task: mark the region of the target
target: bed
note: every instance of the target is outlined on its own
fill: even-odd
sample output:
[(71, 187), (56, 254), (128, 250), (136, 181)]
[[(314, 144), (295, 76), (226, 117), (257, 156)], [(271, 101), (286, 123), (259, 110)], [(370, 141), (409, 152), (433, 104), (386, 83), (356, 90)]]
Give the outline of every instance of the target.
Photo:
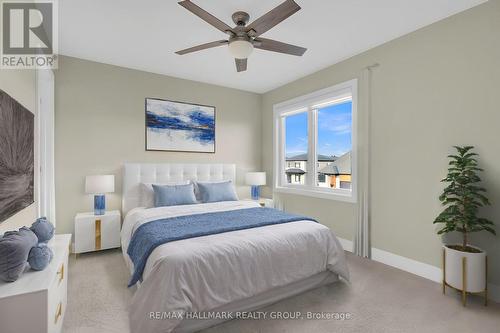
[[(130, 326), (132, 332), (193, 332), (236, 317), (239, 312), (252, 311), (280, 300), (341, 279), (348, 280), (349, 276), (342, 247), (330, 229), (318, 223), (304, 220), (208, 235), (169, 242), (158, 246), (150, 253), (130, 305)], [(236, 172), (234, 164), (150, 164), (128, 163), (123, 168), (123, 198), (122, 207), (125, 217), (122, 228), (121, 237), (124, 259), (132, 275), (135, 267), (127, 251), (134, 233), (139, 227), (159, 219), (193, 216), (198, 214), (215, 213), (258, 209), (259, 205), (252, 201), (229, 201), (154, 208), (141, 207), (141, 183), (167, 183), (175, 181), (210, 181), (231, 180), (236, 183)]]

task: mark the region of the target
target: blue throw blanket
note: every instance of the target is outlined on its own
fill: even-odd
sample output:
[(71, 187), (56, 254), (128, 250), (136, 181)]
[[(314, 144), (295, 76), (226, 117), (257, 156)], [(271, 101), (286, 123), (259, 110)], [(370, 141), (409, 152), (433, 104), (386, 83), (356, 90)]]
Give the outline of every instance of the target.
[(133, 285), (142, 278), (142, 274), (147, 260), (149, 256), (156, 247), (169, 242), (208, 235), (278, 224), (304, 220), (316, 222), (313, 218), (291, 214), (271, 208), (256, 207), (252, 208), (229, 211), (217, 212), (183, 216), (161, 219), (153, 221), (143, 224), (134, 232), (127, 250), (129, 256), (134, 264), (134, 273), (129, 283), (129, 287)]

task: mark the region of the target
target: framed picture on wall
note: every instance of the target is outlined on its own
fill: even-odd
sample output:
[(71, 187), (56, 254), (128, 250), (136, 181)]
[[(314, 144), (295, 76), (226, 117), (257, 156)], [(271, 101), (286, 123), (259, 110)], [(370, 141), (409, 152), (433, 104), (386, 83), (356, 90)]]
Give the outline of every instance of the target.
[(0, 223), (30, 205), (34, 202), (34, 114), (27, 109), (5, 92), (0, 89)]
[(201, 105), (153, 98), (145, 98), (145, 116), (146, 122), (145, 126), (146, 132), (145, 136), (146, 144), (146, 150), (151, 151), (168, 151), (191, 152), (215, 153), (215, 126), (216, 108), (212, 106)]

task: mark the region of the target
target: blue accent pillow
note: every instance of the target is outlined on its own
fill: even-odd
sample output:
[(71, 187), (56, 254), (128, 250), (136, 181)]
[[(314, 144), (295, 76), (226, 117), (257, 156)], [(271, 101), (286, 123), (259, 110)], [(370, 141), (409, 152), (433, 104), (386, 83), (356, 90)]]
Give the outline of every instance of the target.
[(55, 229), (52, 223), (49, 222), (46, 217), (41, 217), (36, 220), (32, 225), (30, 229), (35, 233), (38, 238), (39, 243), (45, 243), (49, 241), (54, 235)]
[(53, 257), (53, 253), (52, 249), (48, 247), (45, 243), (40, 243), (35, 246), (30, 250), (28, 258), (28, 262), (31, 268), (34, 270), (40, 271), (46, 268), (52, 259)]
[(233, 183), (229, 179), (229, 181), (213, 183), (214, 182), (197, 182), (198, 190), (200, 194), (200, 198), (203, 203), (217, 202), (224, 201), (237, 201), (238, 199)]
[(29, 253), (33, 246), (37, 245), (38, 241), (37, 237), (28, 227), (23, 227), (17, 231), (7, 231), (0, 240), (0, 279), (7, 282), (12, 282), (17, 280), (24, 272)]
[(196, 198), (194, 192), (194, 187), (192, 183), (184, 185), (157, 185), (153, 184), (154, 196), (154, 201), (155, 207), (195, 204), (197, 203)]

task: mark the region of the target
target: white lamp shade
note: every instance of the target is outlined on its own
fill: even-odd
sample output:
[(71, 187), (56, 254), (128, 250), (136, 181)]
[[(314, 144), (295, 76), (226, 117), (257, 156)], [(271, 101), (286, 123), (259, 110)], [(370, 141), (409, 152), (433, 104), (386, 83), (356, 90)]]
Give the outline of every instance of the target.
[(247, 186), (248, 185), (255, 185), (259, 186), (262, 185), (266, 185), (266, 172), (248, 172), (245, 178)]
[(85, 188), (85, 192), (91, 194), (102, 194), (107, 193), (114, 192), (114, 175), (93, 175), (91, 176), (86, 176)]
[(244, 40), (238, 40), (231, 42), (228, 47), (230, 52), (233, 56), (234, 58), (241, 59), (246, 59), (252, 52), (254, 47), (252, 46), (254, 45), (249, 42)]

